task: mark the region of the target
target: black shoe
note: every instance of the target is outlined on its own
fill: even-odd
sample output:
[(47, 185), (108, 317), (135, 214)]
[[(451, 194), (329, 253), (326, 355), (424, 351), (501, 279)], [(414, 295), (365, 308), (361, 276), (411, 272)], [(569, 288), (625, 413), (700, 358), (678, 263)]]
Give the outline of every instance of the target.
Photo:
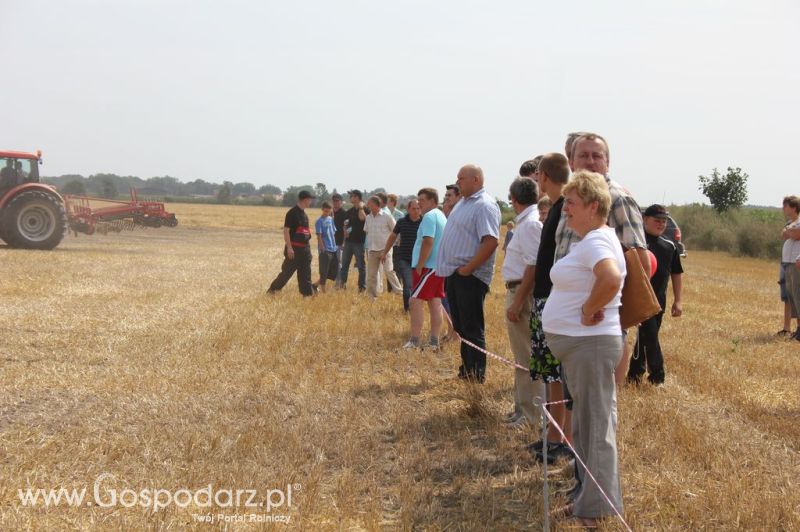
[(543, 446), (543, 442), (542, 440), (538, 440), (538, 441), (528, 444), (525, 447), (526, 450), (532, 453), (540, 452), (542, 450)]
[(786, 329), (782, 329), (776, 333), (776, 337), (777, 336), (781, 337), (794, 336), (794, 334), (790, 332), (790, 331)]
[[(564, 444), (558, 443), (548, 442), (547, 455), (547, 461), (550, 466), (561, 459), (568, 459), (573, 457), (571, 450)], [(533, 453), (536, 461), (541, 462), (543, 461), (543, 449)]]

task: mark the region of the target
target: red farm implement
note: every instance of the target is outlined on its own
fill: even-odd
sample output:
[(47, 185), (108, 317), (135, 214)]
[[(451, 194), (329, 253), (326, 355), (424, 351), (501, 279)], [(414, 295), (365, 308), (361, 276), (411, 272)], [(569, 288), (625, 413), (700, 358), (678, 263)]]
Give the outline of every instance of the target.
[(131, 196), (130, 201), (111, 200), (102, 198), (72, 195), (65, 195), (64, 199), (69, 227), (75, 234), (84, 233), (89, 235), (99, 232), (104, 234), (110, 231), (117, 232), (127, 229), (132, 230), (137, 227), (174, 227), (179, 225), (175, 215), (166, 211), (164, 204), (160, 202), (139, 200), (135, 189), (131, 188), (130, 192)]
[(0, 151), (0, 239), (13, 248), (51, 250), (60, 244), (68, 227), (73, 231), (89, 234), (141, 227), (175, 227), (178, 223), (174, 214), (166, 212), (163, 202), (139, 201), (135, 190), (131, 189), (131, 201), (121, 201), (81, 196), (60, 195), (54, 186), (40, 182), (39, 167), (42, 163), (41, 152)]

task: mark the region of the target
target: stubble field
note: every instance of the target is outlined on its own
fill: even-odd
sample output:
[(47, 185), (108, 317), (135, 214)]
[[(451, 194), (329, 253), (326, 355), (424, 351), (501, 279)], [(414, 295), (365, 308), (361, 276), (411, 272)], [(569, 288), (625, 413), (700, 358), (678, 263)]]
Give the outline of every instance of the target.
[[(0, 525), (3, 529), (84, 530), (276, 529), (288, 526), (264, 521), (270, 515), (288, 517), (290, 529), (321, 530), (425, 529), (429, 530), (542, 529), (542, 472), (522, 447), (537, 438), (532, 432), (505, 428), (500, 419), (511, 404), (512, 370), (490, 360), (484, 387), (470, 386), (455, 378), (458, 347), (449, 343), (441, 354), (401, 352), (408, 325), (399, 298), (385, 293), (374, 303), (350, 290), (302, 300), (293, 279), (279, 295), (267, 296), (264, 290), (281, 266), (283, 209), (198, 205), (171, 205), (182, 225), (106, 236), (70, 237), (54, 253), (0, 249)], [(664, 387), (623, 388), (619, 395), (619, 445), (626, 518), (634, 530), (800, 530), (800, 386), (800, 344), (772, 337), (781, 324), (774, 263), (692, 251), (685, 263), (684, 317), (665, 320), (662, 334), (668, 377)], [(488, 348), (508, 355), (503, 317), (503, 289), (497, 277), (486, 302)], [(87, 489), (82, 505), (22, 505), (19, 489)], [(182, 490), (194, 495), (211, 484), (211, 493), (245, 491), (240, 505), (186, 503)], [(158, 511), (144, 497), (160, 488), (176, 498)], [(273, 502), (272, 508), (245, 506), (250, 490)], [(565, 477), (551, 476), (553, 488), (566, 486)], [(610, 520), (603, 528), (617, 531), (619, 524)]]

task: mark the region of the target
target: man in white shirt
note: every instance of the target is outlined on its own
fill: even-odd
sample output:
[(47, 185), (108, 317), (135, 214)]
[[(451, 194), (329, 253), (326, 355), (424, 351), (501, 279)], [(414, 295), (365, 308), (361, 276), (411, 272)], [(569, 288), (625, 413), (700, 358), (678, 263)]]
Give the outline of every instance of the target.
[[(371, 196), (368, 201), (368, 207), (370, 211), (365, 220), (364, 229), (367, 234), (367, 272), (366, 287), (368, 295), (372, 298), (377, 297), (379, 286), (378, 272), (381, 266), (381, 256), (387, 241), (396, 223), (391, 213), (381, 211), (381, 199), (377, 196)], [(402, 287), (394, 271), (385, 271), (387, 279), (391, 286), (394, 293), (402, 295)], [(386, 262), (391, 263), (391, 250), (386, 256)]]
[[(518, 365), (528, 368), (530, 363), (531, 341), (529, 325), (536, 264), (542, 229), (542, 224), (538, 219), (537, 201), (538, 195), (536, 182), (528, 178), (518, 178), (510, 185), (509, 198), (512, 206), (517, 215), (515, 232), (506, 250), (502, 273), (506, 288), (505, 317), (510, 345)], [(508, 422), (513, 428), (528, 423), (534, 425), (540, 416), (534, 403), (535, 397), (545, 398), (543, 382), (532, 380), (529, 371), (516, 368), (515, 372), (514, 385), (514, 409), (508, 416)]]

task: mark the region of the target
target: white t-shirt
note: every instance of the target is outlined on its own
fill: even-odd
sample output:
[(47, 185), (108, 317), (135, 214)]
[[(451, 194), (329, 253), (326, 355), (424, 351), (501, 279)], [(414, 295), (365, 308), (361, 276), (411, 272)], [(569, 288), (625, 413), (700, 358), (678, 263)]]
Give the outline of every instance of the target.
[(588, 298), (595, 281), (593, 269), (598, 262), (605, 259), (615, 260), (624, 280), (626, 273), (625, 260), (620, 242), (614, 230), (608, 227), (591, 231), (580, 241), (573, 245), (567, 255), (553, 266), (550, 273), (553, 287), (544, 309), (542, 317), (543, 330), (546, 332), (571, 336), (621, 335), (619, 312), (621, 296), (621, 288), (610, 302), (606, 305), (604, 319), (598, 325), (586, 326), (581, 324), (581, 308)]
[[(782, 263), (794, 263), (800, 256), (800, 240), (788, 239), (784, 241), (782, 251)], [(787, 228), (800, 228), (800, 218), (799, 218), (785, 227)]]
[(364, 229), (367, 234), (367, 251), (382, 251), (396, 223), (393, 216), (388, 212), (379, 211), (378, 215), (374, 215), (370, 213), (366, 215)]
[(505, 257), (502, 269), (504, 281), (518, 281), (522, 280), (526, 267), (536, 265), (538, 251), (541, 239), (542, 225), (538, 218), (538, 209), (536, 205), (530, 205), (515, 218), (516, 225), (513, 236), (506, 249)]

